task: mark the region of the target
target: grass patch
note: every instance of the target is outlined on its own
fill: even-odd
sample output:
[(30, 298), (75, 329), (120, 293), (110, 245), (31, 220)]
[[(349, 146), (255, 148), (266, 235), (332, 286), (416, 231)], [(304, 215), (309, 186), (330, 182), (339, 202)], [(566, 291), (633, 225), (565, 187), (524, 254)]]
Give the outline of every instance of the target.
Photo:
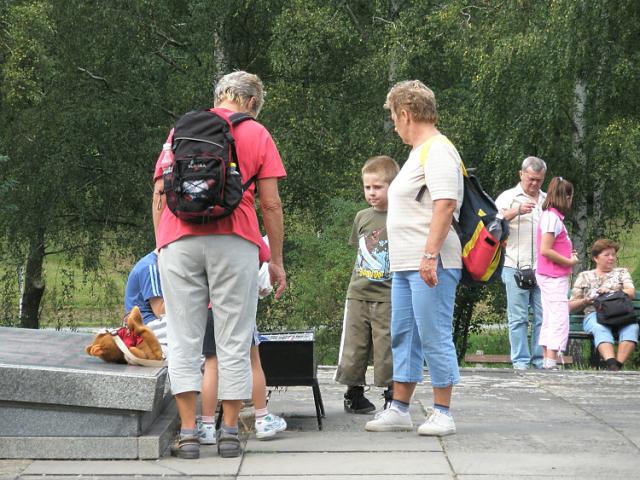
[(60, 255), (46, 256), (44, 270), (46, 289), (42, 304), (40, 323), (42, 327), (56, 328), (99, 327), (113, 327), (119, 325), (123, 314), (124, 290), (129, 272), (135, 262), (134, 258), (128, 258), (109, 253), (101, 257), (101, 267), (96, 271), (86, 271), (78, 261), (71, 261)]
[(510, 353), (510, 345), (506, 325), (502, 326), (502, 325), (495, 328), (485, 329), (478, 333), (470, 333), (469, 335), (467, 353), (474, 354), (479, 350), (484, 352), (484, 354), (500, 354), (502, 355)]

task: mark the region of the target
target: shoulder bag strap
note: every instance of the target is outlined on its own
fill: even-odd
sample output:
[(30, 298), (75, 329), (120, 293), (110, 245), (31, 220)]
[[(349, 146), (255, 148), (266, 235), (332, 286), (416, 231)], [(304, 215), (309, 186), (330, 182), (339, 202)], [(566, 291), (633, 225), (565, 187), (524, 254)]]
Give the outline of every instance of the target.
[(520, 242), (519, 244), (520, 231), (520, 227), (521, 223), (520, 222), (520, 207), (518, 207), (518, 219), (517, 226), (518, 224), (517, 244), (517, 262), (516, 267), (519, 271), (520, 268), (519, 259), (519, 248)]
[(534, 226), (533, 217), (533, 211), (530, 213), (532, 214), (531, 225), (531, 267), (533, 270), (534, 260), (534, 231), (533, 224)]

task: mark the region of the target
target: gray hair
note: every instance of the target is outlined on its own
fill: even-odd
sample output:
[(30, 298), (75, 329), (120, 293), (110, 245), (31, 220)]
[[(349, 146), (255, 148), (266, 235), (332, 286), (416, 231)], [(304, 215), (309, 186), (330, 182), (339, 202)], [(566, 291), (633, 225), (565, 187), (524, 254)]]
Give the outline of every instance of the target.
[(265, 94), (262, 82), (258, 76), (244, 71), (236, 71), (221, 77), (214, 87), (214, 107), (225, 101), (233, 102), (243, 107), (254, 97), (255, 101), (252, 107), (251, 112), (257, 117), (264, 103), (264, 98)]
[(547, 168), (545, 161), (537, 157), (531, 156), (525, 158), (522, 164), (521, 170), (524, 172), (530, 167), (534, 172), (546, 172)]

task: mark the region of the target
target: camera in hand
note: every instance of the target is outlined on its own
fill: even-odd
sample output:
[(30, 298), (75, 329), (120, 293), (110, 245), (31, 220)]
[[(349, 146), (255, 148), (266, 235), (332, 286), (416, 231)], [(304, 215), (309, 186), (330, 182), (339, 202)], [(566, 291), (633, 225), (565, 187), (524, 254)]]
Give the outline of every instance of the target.
[(517, 286), (521, 289), (529, 290), (533, 288), (537, 285), (535, 274), (535, 270), (528, 266), (523, 266), (516, 269), (514, 276)]

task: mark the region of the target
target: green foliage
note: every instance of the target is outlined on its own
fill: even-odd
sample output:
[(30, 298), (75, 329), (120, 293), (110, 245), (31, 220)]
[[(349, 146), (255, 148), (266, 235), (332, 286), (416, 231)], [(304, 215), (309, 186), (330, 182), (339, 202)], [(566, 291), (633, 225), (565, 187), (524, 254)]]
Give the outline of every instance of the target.
[[(419, 78), (432, 87), (438, 100), (441, 130), (453, 140), (468, 166), (473, 167), (489, 193), (495, 196), (516, 183), (518, 165), (526, 154), (545, 158), (551, 175), (563, 175), (577, 184), (572, 237), (583, 246), (599, 236), (619, 237), (639, 219), (640, 98), (637, 94), (640, 75), (640, 2), (633, 1), (558, 0), (553, 2), (464, 0), (437, 1), (249, 0), (240, 2), (193, 0), (106, 2), (32, 0), (0, 2), (0, 218), (2, 323), (15, 324), (20, 292), (16, 280), (29, 252), (44, 240), (46, 280), (50, 282), (52, 264), (60, 262), (60, 272), (45, 295), (42, 310), (50, 323), (81, 324), (81, 319), (63, 316), (82, 305), (86, 290), (97, 301), (103, 291), (118, 298), (119, 283), (110, 285), (111, 257), (134, 259), (149, 251), (153, 243), (150, 214), (151, 175), (158, 152), (177, 114), (210, 104), (212, 79), (235, 68), (260, 74), (268, 93), (261, 119), (275, 138), (289, 175), (280, 185), (286, 216), (286, 264), (290, 287), (282, 300), (260, 302), (260, 323), (267, 329), (316, 328), (323, 359), (334, 358), (353, 253), (345, 244), (361, 196), (360, 167), (369, 156), (387, 154), (402, 162), (407, 154), (382, 107), (389, 86), (400, 79)], [(467, 333), (504, 315), (503, 293), (500, 285), (482, 290), (460, 290), (454, 328), (459, 355), (465, 354)], [(631, 267), (637, 280), (640, 273), (637, 261)], [(584, 106), (575, 96), (584, 88)], [(105, 309), (103, 323), (115, 315)]]
[(20, 296), (19, 285), (17, 279), (19, 275), (19, 265), (15, 264), (10, 257), (0, 253), (0, 258), (2, 261), (0, 264), (0, 283), (4, 288), (0, 288), (0, 326), (17, 326), (19, 323), (19, 300)]
[(313, 213), (324, 211), (328, 202), (336, 196), (356, 201), (354, 186), (360, 183), (359, 171), (365, 160), (373, 155), (386, 154), (399, 158), (398, 138), (383, 129), (387, 115), (381, 108), (388, 86), (388, 64), (377, 48), (384, 40), (384, 18), (388, 14), (375, 2), (360, 5), (352, 10), (346, 2), (295, 1), (274, 21), (273, 40), (268, 53), (277, 80), (272, 87), (273, 93), (268, 99), (269, 114), (264, 116), (283, 155), (288, 171), (288, 180), (281, 185), (287, 206), (298, 208), (303, 205)]
[(275, 300), (270, 296), (259, 304), (258, 326), (260, 330), (315, 329), (318, 341), (318, 362), (323, 363), (336, 363), (346, 292), (355, 258), (355, 250), (348, 245), (352, 223), (356, 213), (363, 205), (337, 199), (330, 202), (321, 222), (323, 228), (317, 229), (318, 221), (307, 216), (305, 212), (289, 212), (287, 219), (287, 239), (285, 248), (288, 273), (288, 289), (286, 295), (280, 300)]

